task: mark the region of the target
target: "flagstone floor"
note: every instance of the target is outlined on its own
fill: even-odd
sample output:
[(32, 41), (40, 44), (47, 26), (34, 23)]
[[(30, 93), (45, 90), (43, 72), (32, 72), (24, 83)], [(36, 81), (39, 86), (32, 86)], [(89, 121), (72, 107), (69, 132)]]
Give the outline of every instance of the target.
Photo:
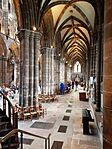
[[(69, 94), (61, 95), (58, 96), (58, 102), (56, 101), (52, 103), (43, 103), (44, 107), (48, 110), (47, 111), (44, 118), (42, 116), (38, 119), (33, 119), (32, 121), (28, 120), (24, 121), (19, 121), (19, 128), (26, 131), (39, 135), (47, 137), (50, 132), (51, 134), (51, 139), (50, 143), (51, 149), (102, 149), (100, 141), (95, 124), (95, 122), (92, 122), (94, 126), (95, 133), (93, 134), (87, 135), (83, 135), (82, 115), (82, 109), (85, 108), (91, 109), (90, 108), (89, 102), (79, 101), (79, 93), (73, 91)], [(24, 135), (24, 139), (29, 139), (29, 143), (24, 141), (24, 148), (27, 149), (44, 149), (44, 142), (42, 139)]]

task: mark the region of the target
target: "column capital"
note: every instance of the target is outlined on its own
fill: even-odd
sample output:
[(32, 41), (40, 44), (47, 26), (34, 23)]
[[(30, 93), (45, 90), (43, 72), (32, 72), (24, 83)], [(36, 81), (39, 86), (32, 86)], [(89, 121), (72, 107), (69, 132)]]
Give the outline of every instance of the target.
[(35, 39), (40, 40), (42, 36), (42, 33), (40, 32), (34, 32), (34, 37)]
[(41, 54), (45, 54), (47, 52), (51, 52), (53, 55), (55, 51), (55, 48), (43, 47), (44, 48), (40, 48), (40, 50)]
[(31, 31), (26, 29), (22, 29), (18, 32), (17, 37), (18, 37), (20, 41), (24, 38), (28, 38), (30, 36), (31, 32)]
[(55, 52), (55, 48), (50, 48), (53, 54)]
[(34, 38), (34, 32), (30, 32), (30, 36), (29, 34), (30, 38)]
[(50, 50), (50, 48), (48, 47), (42, 47), (44, 48), (40, 48), (41, 55), (42, 54), (44, 54)]

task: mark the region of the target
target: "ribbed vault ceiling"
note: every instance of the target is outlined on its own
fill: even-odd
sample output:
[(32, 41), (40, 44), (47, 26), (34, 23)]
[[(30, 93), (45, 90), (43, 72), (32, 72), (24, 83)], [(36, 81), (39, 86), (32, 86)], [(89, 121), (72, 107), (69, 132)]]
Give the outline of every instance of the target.
[(94, 0), (88, 0), (84, 1), (76, 0), (26, 0), (14, 0), (18, 21), (20, 27), (22, 23), (24, 28), (26, 27), (31, 29), (31, 26), (35, 25), (38, 29), (40, 27), (42, 19), (49, 9), (51, 9), (53, 19), (54, 33), (54, 38), (56, 34), (60, 32), (61, 38), (62, 52), (68, 61), (69, 60), (73, 62), (76, 61), (84, 62), (86, 58), (87, 52), (89, 50), (92, 40), (91, 41), (93, 30), (94, 30), (95, 16), (95, 8), (93, 4), (94, 4)]

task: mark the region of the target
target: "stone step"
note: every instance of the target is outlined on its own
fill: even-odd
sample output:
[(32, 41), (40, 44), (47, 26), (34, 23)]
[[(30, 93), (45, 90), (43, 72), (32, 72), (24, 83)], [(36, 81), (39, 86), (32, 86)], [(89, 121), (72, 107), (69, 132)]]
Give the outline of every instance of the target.
[(12, 129), (11, 129), (5, 128), (7, 129), (2, 129), (0, 132), (0, 137), (2, 137), (9, 133)]
[(10, 148), (8, 144), (9, 143), (5, 144), (2, 146), (2, 149), (10, 149), (8, 148), (13, 149), (18, 149), (19, 145), (19, 143), (10, 143)]

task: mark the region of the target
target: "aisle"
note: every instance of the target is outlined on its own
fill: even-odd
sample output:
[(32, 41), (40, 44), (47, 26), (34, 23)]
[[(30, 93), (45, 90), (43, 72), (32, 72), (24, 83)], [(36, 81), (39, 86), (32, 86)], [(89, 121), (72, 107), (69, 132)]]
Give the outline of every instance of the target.
[[(83, 102), (78, 100), (78, 92), (72, 92), (72, 93), (64, 95), (60, 95), (58, 98), (59, 100), (52, 103), (44, 103), (44, 105), (47, 109), (47, 112), (44, 118), (43, 117), (39, 117), (41, 118), (30, 121), (30, 120), (23, 122), (25, 121), (19, 121), (19, 128), (24, 130), (29, 131), (33, 133), (38, 134), (45, 136), (47, 136), (50, 132), (51, 134), (51, 149), (101, 149), (100, 142), (100, 141), (97, 135), (83, 135), (82, 128), (82, 108), (90, 108), (88, 102)], [(24, 136), (25, 140), (24, 141), (25, 145), (25, 149), (44, 149), (44, 144), (43, 140), (32, 137), (30, 139), (29, 136)]]

